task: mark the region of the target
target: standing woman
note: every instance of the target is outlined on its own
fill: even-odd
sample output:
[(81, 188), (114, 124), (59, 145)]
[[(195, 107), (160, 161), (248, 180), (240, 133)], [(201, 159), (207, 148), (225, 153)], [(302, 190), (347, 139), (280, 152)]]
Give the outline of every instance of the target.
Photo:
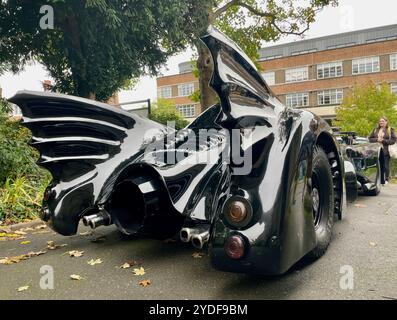
[(389, 164), (390, 160), (389, 145), (392, 145), (396, 143), (396, 138), (395, 133), (393, 128), (389, 127), (388, 123), (388, 119), (385, 117), (381, 117), (378, 123), (378, 127), (373, 130), (369, 138), (369, 141), (374, 143), (378, 142), (382, 144), (383, 154), (380, 158), (381, 174), (381, 185), (387, 184), (389, 179), (390, 173)]

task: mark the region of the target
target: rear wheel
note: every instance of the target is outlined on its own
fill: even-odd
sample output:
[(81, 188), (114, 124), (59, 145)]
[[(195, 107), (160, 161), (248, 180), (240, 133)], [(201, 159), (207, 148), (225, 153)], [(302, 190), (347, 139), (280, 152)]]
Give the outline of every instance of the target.
[(313, 219), (317, 246), (307, 255), (312, 258), (319, 258), (325, 253), (331, 240), (332, 230), (334, 219), (334, 192), (332, 175), (330, 165), (326, 154), (322, 148), (316, 147), (313, 153), (313, 168), (311, 180), (312, 183), (311, 192), (313, 207)]

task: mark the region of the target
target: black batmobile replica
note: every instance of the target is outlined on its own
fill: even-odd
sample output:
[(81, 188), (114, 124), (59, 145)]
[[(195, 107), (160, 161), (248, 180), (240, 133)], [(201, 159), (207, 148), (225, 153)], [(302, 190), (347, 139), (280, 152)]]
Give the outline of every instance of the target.
[[(353, 145), (340, 147), (328, 124), (317, 116), (309, 112), (284, 106), (275, 96), (246, 54), (224, 35), (211, 27), (202, 40), (211, 52), (214, 64), (214, 72), (210, 85), (218, 94), (219, 102), (208, 109), (184, 129), (178, 132), (150, 120), (98, 102), (59, 94), (20, 91), (10, 100), (22, 109), (23, 123), (34, 134), (31, 143), (41, 154), (38, 164), (51, 172), (53, 179), (45, 192), (41, 216), (54, 230), (63, 235), (76, 234), (80, 220), (93, 228), (115, 224), (123, 234), (165, 238), (179, 234), (181, 240), (201, 249), (207, 243), (212, 264), (217, 269), (235, 272), (275, 275), (285, 273), (292, 265), (305, 256), (317, 258), (324, 254), (330, 242), (334, 219), (341, 219), (345, 213), (347, 201), (355, 199), (359, 188), (369, 192), (377, 187), (379, 147), (375, 145), (368, 157)], [(369, 166), (357, 168), (357, 164), (364, 158), (373, 160)], [(366, 169), (370, 169), (372, 175), (366, 176)]]

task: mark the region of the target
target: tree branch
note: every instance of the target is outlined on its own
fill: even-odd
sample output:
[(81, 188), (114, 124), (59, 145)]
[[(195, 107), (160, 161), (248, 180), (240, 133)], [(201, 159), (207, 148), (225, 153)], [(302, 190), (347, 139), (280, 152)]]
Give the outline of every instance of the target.
[(260, 17), (270, 19), (270, 22), (274, 27), (277, 31), (283, 34), (302, 36), (310, 27), (310, 23), (307, 23), (306, 27), (303, 30), (299, 31), (285, 30), (277, 24), (276, 20), (276, 16), (272, 13), (264, 12), (258, 9), (239, 0), (232, 0), (224, 5), (224, 6), (216, 10), (211, 16), (211, 23), (218, 17), (225, 12), (230, 8), (234, 6), (239, 6), (245, 8), (253, 14)]

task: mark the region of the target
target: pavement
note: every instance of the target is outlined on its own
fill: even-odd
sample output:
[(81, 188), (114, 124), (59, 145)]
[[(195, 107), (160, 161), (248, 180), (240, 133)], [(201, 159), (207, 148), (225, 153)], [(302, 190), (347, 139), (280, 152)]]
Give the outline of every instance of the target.
[[(333, 240), (325, 256), (318, 260), (309, 264), (300, 262), (285, 275), (274, 277), (262, 277), (222, 272), (216, 270), (211, 267), (205, 250), (202, 257), (193, 254), (198, 251), (189, 245), (171, 241), (165, 242), (156, 240), (137, 238), (133, 239), (124, 237), (113, 227), (99, 228), (90, 235), (87, 228), (81, 227), (77, 236), (65, 237), (56, 234), (47, 228), (26, 230), (25, 239), (0, 241), (0, 259), (38, 251), (45, 249), (46, 253), (9, 265), (0, 264), (0, 300), (15, 299), (152, 299), (160, 300), (165, 299), (311, 299), (315, 300), (346, 299), (397, 299), (397, 185), (389, 185), (383, 188), (378, 197), (361, 197), (353, 204), (349, 206), (345, 219), (335, 223), (333, 234)], [(82, 257), (71, 257), (66, 253), (73, 250), (84, 251)], [(57, 245), (67, 245), (53, 250), (46, 249), (48, 241), (52, 241)], [(132, 259), (138, 264), (125, 269), (119, 267)], [(132, 269), (142, 267), (146, 270), (144, 275), (135, 275)], [(86, 262), (92, 259), (101, 259), (101, 263), (91, 265)], [(143, 280), (150, 280), (150, 285), (145, 287), (138, 284)], [(49, 286), (53, 283), (53, 289), (41, 289), (40, 283)], [(70, 275), (82, 276), (83, 280), (71, 280)], [(17, 292), (20, 287), (25, 287), (23, 291)]]

